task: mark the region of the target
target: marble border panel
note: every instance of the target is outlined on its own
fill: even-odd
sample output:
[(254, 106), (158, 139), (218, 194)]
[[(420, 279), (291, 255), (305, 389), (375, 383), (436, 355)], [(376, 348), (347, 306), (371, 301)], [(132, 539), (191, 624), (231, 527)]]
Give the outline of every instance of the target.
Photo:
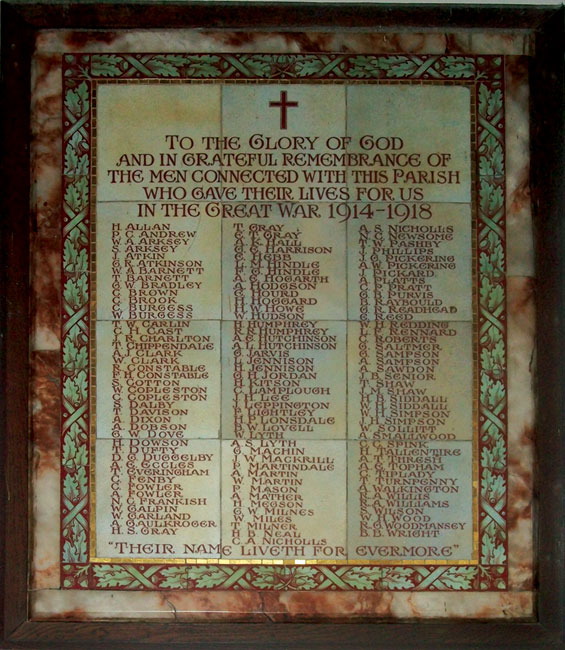
[[(62, 52), (168, 49), (181, 51), (221, 49), (225, 51), (300, 51), (325, 48), (367, 52), (477, 53), (469, 32), (449, 33), (403, 34), (401, 40), (393, 34), (308, 34), (306, 40), (302, 34), (219, 33), (207, 32), (187, 35), (159, 30), (137, 30), (129, 34), (57, 30), (38, 31), (33, 69), (32, 130), (33, 187), (35, 227), (40, 237), (47, 228), (47, 238), (60, 250), (59, 232), (61, 155), (57, 144), (60, 133), (62, 97), (61, 84)], [(530, 463), (534, 432), (531, 354), (535, 329), (533, 310), (534, 283), (532, 277), (508, 277), (509, 417), (510, 464), (508, 529), (510, 562), (509, 590), (524, 591), (514, 612), (499, 601), (502, 595), (480, 594), (481, 601), (489, 600), (490, 615), (529, 616), (533, 609), (532, 590), (533, 561), (532, 546), (532, 467)], [(55, 617), (73, 619), (73, 594), (67, 593), (65, 602), (57, 597), (59, 562), (58, 533), (55, 531), (56, 544), (41, 545), (41, 557), (34, 551), (32, 588), (42, 590), (32, 600), (32, 609), (39, 618)], [(34, 454), (38, 459), (33, 468), (33, 488), (36, 511), (45, 509), (45, 502), (39, 503), (39, 495), (51, 493), (51, 483), (58, 485), (59, 450), (40, 444), (36, 438), (42, 435), (40, 401), (35, 398), (32, 416), (34, 431)], [(34, 329), (32, 363), (39, 375), (45, 350), (60, 348), (59, 310), (49, 302), (36, 300), (33, 307)], [(521, 61), (518, 68), (527, 69), (527, 56), (506, 56), (507, 120), (513, 105), (516, 109), (507, 138), (516, 130), (524, 139), (528, 133), (528, 79), (524, 74), (509, 76), (508, 70)], [(520, 178), (522, 196), (528, 196), (528, 148), (511, 146), (507, 141), (507, 187)], [(532, 248), (529, 213), (519, 231), (511, 227), (514, 202), (509, 191), (507, 208), (508, 230), (508, 276), (516, 275), (516, 263), (520, 264), (525, 257), (515, 254), (518, 234)], [(509, 39), (504, 33), (490, 36), (490, 52), (497, 54), (532, 54), (531, 37), (521, 34)], [(35, 537), (44, 541), (57, 527), (55, 503), (53, 515), (34, 520)], [(456, 597), (461, 606), (456, 615), (466, 617), (482, 616), (487, 610), (461, 593)], [(45, 382), (41, 397), (49, 408), (55, 408), (59, 398), (56, 382)], [(33, 278), (39, 273), (42, 284), (49, 281), (54, 288), (50, 295), (56, 295), (60, 284), (58, 268), (51, 279), (45, 278), (43, 265), (33, 264)], [(341, 592), (340, 597), (352, 602), (338, 606), (336, 613), (349, 613), (360, 606), (355, 603), (361, 594)], [(97, 608), (84, 601), (84, 612), (77, 618), (96, 618)], [(333, 595), (302, 592), (301, 601)], [(395, 610), (392, 615), (400, 617), (417, 615), (421, 612)], [(300, 594), (273, 594), (273, 598), (296, 600)], [(514, 404), (522, 405), (519, 417), (513, 418)], [(287, 612), (283, 620), (293, 620), (297, 610)], [(516, 470), (526, 478), (522, 481), (514, 479)], [(534, 275), (530, 263), (523, 276)], [(511, 52), (507, 46), (511, 39), (516, 46)], [(521, 318), (512, 318), (515, 305)], [(123, 594), (124, 598), (135, 598), (136, 594)], [(216, 592), (209, 597), (219, 598), (222, 592)], [(311, 612), (322, 609), (313, 603)], [(433, 597), (427, 592), (418, 598)], [(58, 358), (51, 360), (57, 368)], [(387, 599), (400, 595), (390, 593)], [(445, 610), (438, 607), (439, 616)]]

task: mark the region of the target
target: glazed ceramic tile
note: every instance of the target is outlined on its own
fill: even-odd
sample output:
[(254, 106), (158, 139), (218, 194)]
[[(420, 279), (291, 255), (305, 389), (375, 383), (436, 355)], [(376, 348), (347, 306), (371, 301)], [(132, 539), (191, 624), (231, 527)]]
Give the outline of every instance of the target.
[(403, 441), (468, 440), (473, 439), (473, 348), (471, 323), (408, 321), (396, 323), (369, 323), (363, 322), (348, 322), (348, 438), (357, 439)]
[[(208, 151), (207, 143), (220, 137), (220, 87), (211, 85), (161, 85), (157, 96), (150, 85), (111, 85), (100, 84), (97, 95), (96, 111), (97, 127), (96, 157), (97, 171), (97, 198), (98, 202), (117, 201), (131, 201), (150, 204), (157, 203), (157, 209), (167, 214), (164, 203), (194, 199), (196, 187), (219, 187), (219, 183), (203, 183), (191, 173), (192, 157)], [(213, 165), (212, 171), (218, 167)]]
[(225, 165), (226, 172), (247, 170), (251, 178), (234, 179), (232, 185), (236, 190), (236, 198), (245, 201), (318, 201), (333, 200), (334, 193), (339, 195), (346, 182), (344, 164), (325, 165), (317, 157), (345, 150), (346, 104), (344, 87), (339, 85), (298, 84), (272, 84), (227, 85), (222, 94), (222, 134), (231, 150), (248, 156), (243, 165), (231, 164)]
[(344, 438), (346, 430), (346, 394), (343, 389), (346, 384), (346, 323), (337, 321), (280, 321), (269, 323), (255, 321), (247, 322), (234, 321), (222, 323), (222, 438), (255, 438), (268, 440), (295, 439)]
[(123, 437), (163, 439), (186, 438), (218, 438), (220, 426), (220, 323), (216, 321), (181, 321), (177, 320), (153, 321), (98, 321), (96, 325), (97, 351), (96, 373), (91, 375), (97, 386), (96, 415), (97, 438)]
[(293, 560), (297, 564), (306, 559), (331, 560), (345, 560), (346, 554), (345, 491), (343, 487), (346, 474), (346, 441), (314, 441), (310, 440), (264, 441), (222, 441), (222, 545), (225, 559), (266, 559)]
[(474, 552), (473, 471), (472, 442), (425, 442), (403, 441), (376, 442), (350, 441), (348, 445), (349, 462), (348, 509), (348, 556), (354, 560), (383, 559), (390, 561), (426, 561), (440, 564), (450, 560), (472, 560)]
[(376, 203), (369, 206), (354, 204), (353, 208), (359, 210), (359, 215), (347, 223), (348, 281), (348, 319), (355, 320), (397, 321), (409, 319), (422, 320), (467, 321), (472, 320), (472, 279), (473, 271), (471, 206), (464, 204), (386, 204)]
[(220, 251), (221, 225), (219, 221), (202, 217), (188, 217), (177, 220), (167, 218), (146, 221), (137, 219), (135, 203), (110, 202), (98, 205), (97, 228), (94, 234), (96, 245), (96, 299), (97, 319), (134, 320), (207, 319), (219, 318), (221, 306), (220, 291)]
[[(352, 165), (350, 173), (354, 184), (354, 200), (371, 201), (395, 201), (458, 202), (469, 203), (471, 199), (470, 143), (471, 97), (467, 87), (408, 85), (351, 85), (347, 91), (347, 135), (351, 140), (347, 151), (358, 154), (365, 154), (368, 158), (362, 166)], [(431, 129), (428, 124), (441, 125)]]
[(304, 204), (255, 204), (259, 209), (270, 205), (272, 209), (263, 215), (251, 215), (243, 220), (227, 220), (223, 223), (222, 288), (223, 318), (227, 320), (259, 320), (263, 321), (346, 320), (346, 226), (332, 218), (328, 204), (307, 204), (307, 214), (296, 214), (296, 208), (304, 208)]
[[(501, 59), (378, 57), (322, 57), (93, 54), (65, 60), (63, 351), (64, 442), (75, 453), (62, 481), (63, 498), (70, 504), (63, 535), (63, 555), (70, 558), (66, 573), (83, 572), (72, 565), (94, 551), (108, 564), (89, 568), (88, 580), (111, 589), (123, 548), (176, 562), (179, 550), (167, 541), (174, 537), (199, 550), (195, 561), (218, 557), (202, 587), (275, 585), (292, 564), (308, 585), (329, 588), (324, 575), (335, 582), (341, 569), (363, 558), (355, 531), (388, 548), (409, 529), (419, 544), (400, 556), (405, 588), (426, 588), (435, 581), (409, 562), (444, 560), (460, 589), (476, 589), (477, 562), (498, 590), (506, 577), (506, 418), (504, 241), (499, 223), (503, 211)], [(385, 479), (438, 484), (458, 495), (446, 503), (388, 528), (345, 497), (365, 472), (352, 448), (382, 442), (429, 444), (446, 464), (429, 462), (423, 452), (407, 461), (383, 460)], [(201, 531), (188, 511), (166, 520), (167, 544), (157, 545), (159, 513), (132, 507), (124, 542), (119, 497), (131, 476), (207, 476), (212, 471), (183, 466), (201, 458), (222, 478), (220, 518), (203, 519)], [(397, 556), (371, 552), (365, 581), (375, 588), (383, 570), (392, 576)], [(221, 445), (215, 456), (169, 453), (172, 444)], [(167, 203), (149, 203), (145, 183), (169, 183)], [(166, 564), (151, 574), (158, 585), (184, 579)], [(369, 490), (380, 481), (380, 460), (367, 459)], [(418, 550), (425, 537), (441, 530), (442, 539), (427, 556)], [(102, 533), (90, 521), (86, 497), (104, 502), (96, 511)], [(422, 130), (410, 116), (413, 104), (422, 105), (421, 118), (436, 125)], [(327, 530), (330, 508), (339, 501), (343, 523)], [(123, 125), (124, 113), (139, 103), (139, 125)], [(361, 588), (354, 570), (338, 583), (341, 589)], [(293, 72), (302, 83), (258, 83)], [(138, 444), (159, 449), (138, 461), (133, 448)], [(250, 577), (237, 572), (240, 562), (248, 560)], [(257, 471), (269, 489), (262, 490), (252, 481)], [(87, 426), (93, 445), (90, 456), (83, 437)], [(155, 129), (150, 130), (160, 105), (166, 106)], [(483, 521), (480, 530), (470, 525), (470, 513)], [(265, 352), (289, 352), (288, 357), (268, 357)], [(213, 85), (220, 74), (231, 82)], [(164, 139), (170, 154), (157, 150)], [(110, 484), (98, 481), (109, 471)], [(84, 69), (96, 83), (84, 81)], [(469, 563), (460, 576), (459, 562)]]
[(202, 558), (219, 557), (220, 530), (219, 441), (209, 440), (178, 440), (127, 439), (116, 438), (108, 440), (96, 440), (96, 481), (94, 493), (96, 497), (96, 515), (91, 551), (94, 558), (111, 558), (118, 562), (124, 559)]

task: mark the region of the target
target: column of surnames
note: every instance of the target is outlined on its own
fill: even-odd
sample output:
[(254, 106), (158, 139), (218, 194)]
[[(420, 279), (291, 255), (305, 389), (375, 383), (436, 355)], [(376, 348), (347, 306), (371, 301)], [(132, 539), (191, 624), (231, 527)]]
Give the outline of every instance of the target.
[(97, 100), (96, 275), (96, 464), (96, 556), (102, 558), (209, 558), (262, 560), (400, 561), (469, 560), (473, 550), (473, 328), (470, 97), (466, 87), (430, 85), (256, 84), (132, 84), (99, 84)]
[[(470, 90), (464, 87), (393, 85), (350, 87), (348, 94), (348, 131), (355, 151), (376, 153), (372, 169), (351, 167), (351, 193), (371, 214), (372, 219), (348, 221), (349, 393), (348, 434), (349, 443), (348, 520), (350, 558), (384, 560), (466, 560), (473, 554), (472, 472), (473, 468), (473, 330)], [(391, 193), (386, 202), (371, 203), (371, 195), (379, 185), (389, 185)], [(387, 151), (381, 151), (373, 133), (393, 135), (393, 141), (383, 143)]]

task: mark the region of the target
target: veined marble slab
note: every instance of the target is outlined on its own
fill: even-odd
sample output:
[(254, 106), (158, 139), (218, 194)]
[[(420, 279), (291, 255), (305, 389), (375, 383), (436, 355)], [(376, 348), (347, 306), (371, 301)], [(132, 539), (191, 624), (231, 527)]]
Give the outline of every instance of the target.
[[(377, 592), (369, 596), (358, 592), (346, 592), (335, 594), (302, 591), (298, 602), (292, 594), (285, 593), (279, 598), (266, 593), (267, 600), (255, 601), (253, 592), (239, 593), (216, 591), (207, 594), (207, 612), (218, 612), (212, 616), (226, 616), (222, 612), (230, 612), (229, 617), (239, 620), (249, 620), (266, 614), (273, 620), (312, 618), (336, 618), (354, 615), (366, 617), (393, 616), (403, 617), (456, 616), (485, 618), (507, 616), (513, 618), (528, 617), (532, 611), (532, 576), (531, 505), (533, 405), (530, 359), (534, 330), (531, 295), (533, 283), (527, 165), (527, 81), (523, 57), (510, 56), (505, 61), (506, 83), (506, 120), (513, 125), (506, 130), (507, 173), (506, 179), (507, 267), (508, 415), (509, 466), (508, 511), (505, 515), (508, 522), (509, 573), (503, 586), (500, 578), (490, 577), (490, 589), (504, 589), (502, 593), (457, 593), (441, 594), (426, 592), (415, 595), (386, 591), (414, 575), (400, 572), (393, 567), (385, 570), (379, 581), (371, 583)], [(109, 616), (100, 594), (90, 593), (88, 588), (94, 586), (93, 578), (64, 567), (65, 562), (73, 562), (72, 553), (61, 565), (58, 532), (52, 523), (58, 519), (59, 441), (60, 398), (57, 386), (60, 370), (59, 349), (60, 343), (58, 310), (61, 298), (58, 278), (61, 249), (60, 219), (57, 198), (60, 194), (60, 175), (65, 163), (60, 158), (60, 130), (62, 107), (60, 79), (63, 52), (98, 51), (117, 52), (137, 51), (198, 52), (217, 51), (298, 52), (309, 49), (303, 40), (290, 35), (229, 35), (177, 33), (178, 41), (170, 38), (171, 32), (144, 32), (132, 48), (132, 37), (117, 36), (102, 43), (94, 35), (63, 32), (46, 32), (39, 37), (36, 60), (36, 83), (34, 91), (34, 131), (37, 137), (34, 152), (34, 161), (38, 230), (34, 244), (35, 260), (34, 288), (36, 293), (36, 324), (33, 342), (34, 356), (34, 453), (37, 460), (37, 469), (34, 475), (34, 519), (35, 541), (33, 588), (39, 591), (33, 599), (34, 615), (39, 618), (63, 616), (77, 619)], [(350, 51), (369, 52), (395, 52), (446, 53), (473, 52), (480, 54), (527, 54), (527, 44), (522, 37), (510, 36), (494, 41), (491, 37), (434, 34), (426, 35), (400, 35), (386, 34), (354, 36), (348, 35), (312, 35), (307, 36), (308, 43), (315, 43), (327, 50), (346, 48)], [(257, 124), (253, 111), (247, 111), (245, 97), (268, 90), (274, 91), (272, 99), (282, 98), (281, 91), (287, 89), (288, 85), (258, 86), (247, 93), (239, 86), (226, 86), (229, 92), (222, 96), (217, 86), (200, 84), (196, 98), (186, 100), (186, 85), (164, 85), (160, 87), (170, 96), (171, 114), (173, 121), (186, 110), (186, 117), (181, 120), (183, 132), (190, 135), (190, 130), (184, 130), (186, 125), (192, 123), (199, 134), (204, 130), (212, 137), (218, 134), (219, 111), (225, 119), (232, 107), (244, 108), (228, 123), (234, 126), (234, 133), (246, 136), (246, 123)], [(329, 205), (322, 203), (318, 206), (322, 221), (313, 221), (300, 233), (305, 245), (322, 240), (326, 246), (334, 247), (323, 272), (331, 278), (331, 291), (325, 291), (322, 284), (314, 291), (316, 303), (305, 316), (312, 322), (321, 319), (342, 336), (343, 327), (351, 316), (342, 297), (347, 291), (344, 281), (351, 283), (351, 274), (345, 271), (351, 268), (351, 253), (348, 264), (340, 256), (345, 247), (349, 253), (353, 252), (350, 245), (353, 220), (339, 227), (337, 223), (331, 224), (331, 229), (320, 227), (322, 222), (329, 220)], [(135, 121), (128, 117), (109, 138), (107, 144), (98, 148), (109, 155), (109, 162), (99, 158), (97, 171), (112, 164), (121, 151), (134, 151), (136, 133), (140, 127), (147, 134), (146, 143), (164, 137), (152, 125), (152, 115), (155, 109), (142, 86), (101, 84), (102, 93), (119, 93), (128, 98), (127, 107), (134, 107)], [(471, 324), (472, 314), (465, 297), (469, 292), (471, 255), (466, 258), (465, 250), (472, 251), (472, 243), (464, 240), (472, 233), (460, 229), (463, 238), (450, 242), (440, 254), (447, 254), (451, 245), (457, 260), (462, 260), (461, 272), (456, 273), (457, 287), (441, 277), (434, 279), (433, 292), (444, 291), (445, 295), (456, 297), (463, 302), (457, 309), (458, 317), (444, 320), (462, 320), (456, 327), (465, 329), (465, 321)], [(204, 408), (216, 414), (216, 421), (199, 415), (197, 410), (179, 417), (185, 418), (189, 437), (203, 438), (210, 436), (210, 440), (194, 440), (197, 445), (221, 445), (228, 455), (230, 440), (216, 441), (212, 438), (230, 438), (231, 422), (219, 413), (215, 396), (230, 390), (224, 385), (219, 393), (217, 386), (207, 398)], [(456, 132), (449, 133), (452, 128), (446, 117), (446, 143), (452, 143), (455, 138), (464, 153), (456, 155), (455, 167), (461, 170), (463, 183), (458, 183), (461, 194), (430, 193), (428, 200), (439, 207), (433, 211), (440, 219), (469, 218), (468, 210), (469, 198), (468, 181), (464, 177), (469, 161), (465, 159), (465, 148)], [(108, 222), (135, 220), (133, 214), (129, 218), (133, 204), (117, 207), (117, 202), (139, 198), (138, 188), (132, 183), (108, 184), (100, 175), (99, 182), (110, 202), (97, 205), (97, 242), (108, 240), (104, 234), (104, 215), (108, 215)], [(313, 588), (309, 565), (303, 568), (299, 566), (276, 570), (265, 565), (265, 569), (257, 570), (252, 567), (244, 576), (252, 589), (277, 589), (283, 583), (298, 589)], [(159, 569), (156, 564), (149, 582), (159, 589), (193, 589), (206, 585), (198, 565), (172, 566), (168, 569)], [(140, 608), (154, 616), (166, 616), (170, 609), (160, 596), (140, 593), (118, 594), (121, 605), (114, 610), (121, 617), (133, 616)], [(200, 296), (196, 303), (202, 323), (222, 317), (234, 322), (222, 324), (222, 334), (214, 345), (216, 350), (229, 346), (229, 327), (235, 327), (239, 319), (229, 300), (220, 307), (214, 298), (204, 302)], [(345, 423), (341, 403), (336, 402), (336, 409), (341, 412), (343, 425), (339, 424), (339, 412), (332, 425), (321, 425), (306, 444), (333, 451), (348, 444), (351, 455), (355, 440), (345, 442), (351, 431), (339, 430)], [(124, 313), (112, 314), (111, 297), (103, 290), (100, 273), (110, 272), (110, 267), (99, 263), (105, 252), (98, 244), (96, 276), (98, 293), (97, 308), (101, 310), (101, 329), (111, 327), (110, 319), (130, 318), (127, 306), (119, 304), (117, 308)], [(312, 362), (336, 401), (343, 367), (338, 358), (348, 348), (342, 344), (331, 356), (320, 355), (320, 360)], [(320, 89), (315, 98), (332, 107), (324, 113), (331, 116), (345, 115), (349, 101), (354, 102), (357, 94), (362, 93), (362, 86), (349, 86), (344, 98), (340, 99), (343, 87), (336, 89), (329, 85)], [(199, 219), (198, 237), (207, 235), (202, 223), (218, 224), (222, 220), (222, 226), (211, 226), (210, 241), (221, 241), (223, 248), (222, 261), (234, 245), (234, 235), (226, 226), (227, 220)], [(169, 596), (175, 599), (177, 611), (188, 620), (198, 620), (209, 616), (198, 602), (198, 593), (178, 595), (173, 591)], [(435, 567), (426, 567), (419, 580), (438, 580), (438, 588), (450, 588), (464, 575), (438, 562), (437, 579), (432, 576)], [(470, 400), (465, 404), (457, 397), (458, 406), (447, 426), (449, 430), (456, 430), (458, 441), (470, 440), (465, 431), (468, 426)], [(468, 458), (463, 469), (446, 466), (451, 476), (456, 471), (460, 481), (469, 487), (471, 482), (467, 477), (474, 471), (468, 442), (444, 443), (442, 448), (458, 448), (463, 456)], [(331, 132), (343, 137), (349, 136), (351, 131), (346, 123), (342, 135), (339, 128), (326, 122), (323, 113), (310, 124), (300, 124), (309, 135), (317, 125), (323, 126), (321, 136)], [(232, 281), (220, 274), (220, 265), (212, 260), (205, 275), (210, 287)], [(346, 524), (338, 517), (330, 546), (349, 548), (343, 538)], [(209, 243), (196, 250), (180, 237), (179, 246), (187, 246), (182, 259), (196, 258), (211, 247)], [(473, 337), (457, 335), (462, 349), (458, 359), (464, 369), (466, 360), (473, 350), (473, 344), (462, 342)], [(93, 570), (99, 581), (97, 587), (114, 586), (103, 563)], [(465, 383), (471, 379), (457, 372), (454, 385), (446, 381), (448, 389), (469, 394)], [(115, 586), (145, 588), (142, 584), (136, 585), (132, 573), (125, 568), (120, 582)], [(124, 110), (111, 115), (98, 114), (98, 137), (104, 139), (104, 127), (100, 128), (101, 122), (127, 115)], [(344, 506), (338, 506), (343, 495), (330, 492), (337, 489), (337, 483), (330, 483), (328, 495), (342, 516)], [(175, 303), (186, 309), (192, 300), (191, 289), (185, 288), (185, 294)], [(102, 447), (113, 444), (102, 433), (106, 426), (100, 428), (100, 454), (97, 447), (97, 458), (106, 453)], [(216, 351), (211, 351), (209, 360), (199, 359), (199, 365), (216, 364)], [(213, 546), (216, 540), (208, 529), (201, 542)], [(80, 602), (75, 598), (78, 592), (66, 593), (60, 588), (82, 587)], [(346, 186), (355, 190), (359, 184), (352, 182), (349, 168), (346, 172)], [(359, 105), (359, 117), (353, 121), (358, 125), (369, 108)], [(304, 528), (305, 534), (318, 535), (321, 523), (317, 523), (315, 528)], [(296, 89), (307, 94), (298, 98), (298, 103), (308, 101), (308, 86)], [(68, 471), (69, 452), (63, 445), (63, 465)], [(165, 315), (168, 319), (185, 318), (185, 311)], [(74, 266), (72, 280), (82, 282), (79, 268)], [(351, 322), (345, 329), (350, 338), (351, 327), (359, 327), (359, 322)], [(108, 364), (96, 373), (98, 382), (108, 368)], [(472, 499), (459, 495), (466, 503), (461, 512), (470, 506)], [(288, 120), (292, 123), (294, 109), (288, 108)], [(204, 381), (198, 380), (200, 388), (212, 389)], [(276, 117), (279, 111), (272, 108), (269, 119)], [(100, 343), (107, 351), (107, 344), (100, 339), (97, 350), (100, 354)], [(414, 92), (424, 93), (422, 86), (414, 86)], [(334, 550), (329, 560), (340, 561)], [(387, 92), (393, 92), (396, 87), (383, 85)], [(449, 209), (448, 201), (462, 202)], [(322, 189), (330, 184), (321, 182), (316, 185)], [(173, 239), (176, 226), (172, 226), (173, 230), (167, 237)], [(215, 434), (218, 418), (221, 422), (220, 430)], [(356, 578), (348, 583), (350, 589), (354, 587)], [(215, 328), (212, 324), (207, 333), (215, 333)], [(377, 86), (371, 86), (370, 93), (378, 91)], [(473, 588), (482, 588), (479, 579)], [(447, 110), (449, 102), (439, 102)], [(443, 377), (441, 357), (438, 367)], [(211, 423), (203, 429), (200, 422)], [(219, 293), (207, 291), (206, 296), (214, 295)], [(343, 473), (343, 464), (339, 465), (338, 472)], [(266, 221), (276, 220), (276, 213)], [(102, 100), (97, 106), (98, 112), (103, 105)], [(102, 409), (102, 422), (107, 411)], [(53, 269), (52, 273), (45, 273), (46, 268)], [(227, 431), (221, 430), (225, 420)], [(196, 421), (199, 432), (194, 435)], [(129, 445), (129, 439), (119, 441)], [(446, 86), (441, 92), (452, 90)], [(420, 120), (427, 120), (424, 112)], [(157, 312), (150, 316), (160, 318)], [(112, 392), (107, 393), (111, 402)], [(115, 106), (113, 98), (109, 105)], [(411, 98), (410, 105), (417, 99)], [(244, 121), (237, 125), (237, 119)], [(100, 414), (97, 421), (100, 426)]]

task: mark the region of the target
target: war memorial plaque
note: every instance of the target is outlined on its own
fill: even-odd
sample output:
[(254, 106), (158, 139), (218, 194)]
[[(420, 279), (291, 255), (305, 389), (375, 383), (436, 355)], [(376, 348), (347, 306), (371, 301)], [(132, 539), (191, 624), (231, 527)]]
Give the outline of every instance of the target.
[(158, 4), (44, 5), (6, 0), (7, 143), (6, 348), (5, 507), (5, 636), (10, 647), (128, 647), (136, 645), (251, 648), (482, 647), (559, 647), (563, 574), (559, 556), (562, 486), (560, 420), (562, 223), (561, 154), (563, 9), (388, 8), (308, 5), (299, 16), (295, 7), (200, 4)]
[(64, 66), (63, 418), (63, 498), (70, 502), (84, 491), (84, 507), (64, 509), (62, 519), (63, 562), (72, 576), (84, 564), (88, 587), (118, 588), (123, 565), (154, 563), (167, 586), (192, 580), (196, 588), (260, 588), (295, 575), (297, 584), (334, 589), (445, 587), (461, 590), (500, 585), (507, 580), (506, 516), (506, 404), (503, 57), (495, 56), (285, 55), (124, 54), (65, 55)]

